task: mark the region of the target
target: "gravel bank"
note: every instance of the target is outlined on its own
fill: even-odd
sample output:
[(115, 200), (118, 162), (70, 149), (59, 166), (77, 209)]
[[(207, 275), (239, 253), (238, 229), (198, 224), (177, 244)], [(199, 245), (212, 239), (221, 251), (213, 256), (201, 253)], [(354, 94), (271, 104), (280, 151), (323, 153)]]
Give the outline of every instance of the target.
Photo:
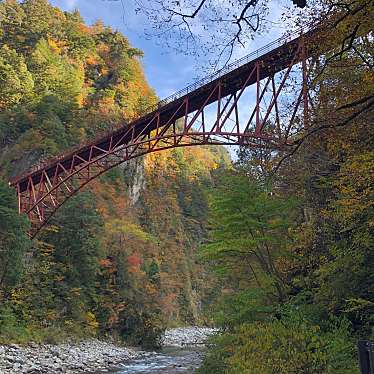
[(219, 330), (212, 328), (198, 327), (193, 326), (189, 327), (177, 328), (167, 330), (164, 337), (163, 341), (163, 345), (166, 346), (181, 347), (186, 346), (201, 345), (205, 343), (209, 336), (214, 334)]
[[(77, 344), (69, 343), (56, 345), (44, 344), (30, 344), (26, 346), (19, 346), (14, 344), (5, 346), (0, 346), (0, 374), (19, 374), (23, 373), (34, 374), (53, 374), (61, 373), (66, 374), (102, 372), (108, 371), (119, 366), (126, 361), (155, 355), (155, 352), (150, 352), (138, 351), (110, 343), (97, 340), (88, 340)], [(210, 335), (216, 332), (216, 329), (193, 327), (180, 328), (170, 329), (166, 331), (162, 344), (166, 347), (180, 347), (198, 345), (202, 345)]]
[(149, 354), (144, 352), (139, 352), (123, 347), (116, 346), (110, 343), (96, 340), (89, 340), (78, 344), (63, 344), (57, 345), (39, 344), (31, 344), (27, 346), (10, 345), (8, 346), (0, 346), (0, 373), (5, 374), (28, 373), (32, 374), (41, 373), (45, 374), (60, 373), (70, 374), (75, 373), (101, 371), (112, 368), (117, 367), (121, 362)]

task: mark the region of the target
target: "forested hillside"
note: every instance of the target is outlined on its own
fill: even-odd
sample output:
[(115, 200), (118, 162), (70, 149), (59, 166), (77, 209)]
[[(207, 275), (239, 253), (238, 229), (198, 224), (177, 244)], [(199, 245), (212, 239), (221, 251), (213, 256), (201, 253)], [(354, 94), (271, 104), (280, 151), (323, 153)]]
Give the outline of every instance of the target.
[(84, 192), (67, 202), (37, 239), (30, 243), (26, 235), (28, 220), (17, 213), (14, 192), (6, 185), (9, 178), (26, 170), (48, 158), (99, 134), (125, 124), (143, 113), (157, 98), (145, 80), (141, 65), (142, 51), (132, 47), (124, 36), (99, 22), (88, 27), (77, 12), (62, 12), (44, 0), (0, 1), (0, 319), (0, 342), (62, 339), (67, 336), (80, 337), (114, 335), (136, 344), (155, 344), (165, 326), (183, 323), (195, 323), (202, 319), (203, 298), (212, 280), (196, 262), (195, 251), (206, 235), (207, 207), (207, 190), (212, 184), (212, 172), (229, 164), (228, 152), (219, 148), (179, 149), (149, 156), (114, 169), (89, 185)]

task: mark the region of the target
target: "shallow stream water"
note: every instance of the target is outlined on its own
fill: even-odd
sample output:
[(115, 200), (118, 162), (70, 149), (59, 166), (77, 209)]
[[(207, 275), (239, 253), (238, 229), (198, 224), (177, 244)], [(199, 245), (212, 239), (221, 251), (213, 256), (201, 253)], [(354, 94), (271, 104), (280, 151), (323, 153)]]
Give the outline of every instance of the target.
[(126, 361), (123, 365), (116, 370), (109, 371), (110, 373), (117, 374), (159, 374), (163, 373), (168, 374), (192, 374), (201, 364), (204, 354), (204, 347), (199, 347), (179, 348), (177, 347), (167, 347), (156, 353), (130, 361)]

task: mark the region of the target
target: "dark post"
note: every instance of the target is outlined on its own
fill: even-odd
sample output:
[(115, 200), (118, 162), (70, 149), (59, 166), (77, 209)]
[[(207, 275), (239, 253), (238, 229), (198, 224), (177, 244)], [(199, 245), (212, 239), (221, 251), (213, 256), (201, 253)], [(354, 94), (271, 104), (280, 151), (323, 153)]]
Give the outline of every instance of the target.
[(361, 374), (374, 374), (374, 342), (368, 341), (358, 341), (358, 348), (359, 358), (360, 368)]

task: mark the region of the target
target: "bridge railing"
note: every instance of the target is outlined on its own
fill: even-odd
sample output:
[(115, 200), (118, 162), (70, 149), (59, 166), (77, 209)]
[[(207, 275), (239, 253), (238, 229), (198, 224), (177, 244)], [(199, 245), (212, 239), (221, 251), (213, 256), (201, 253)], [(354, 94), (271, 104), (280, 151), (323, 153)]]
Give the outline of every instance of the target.
[(272, 50), (285, 44), (300, 36), (304, 30), (300, 29), (288, 35), (283, 36), (260, 48), (237, 60), (232, 63), (225, 66), (221, 69), (195, 82), (184, 88), (161, 100), (157, 103), (148, 108), (149, 112), (153, 111), (166, 105), (178, 99), (187, 95), (197, 89), (221, 77), (250, 62), (254, 61)]

